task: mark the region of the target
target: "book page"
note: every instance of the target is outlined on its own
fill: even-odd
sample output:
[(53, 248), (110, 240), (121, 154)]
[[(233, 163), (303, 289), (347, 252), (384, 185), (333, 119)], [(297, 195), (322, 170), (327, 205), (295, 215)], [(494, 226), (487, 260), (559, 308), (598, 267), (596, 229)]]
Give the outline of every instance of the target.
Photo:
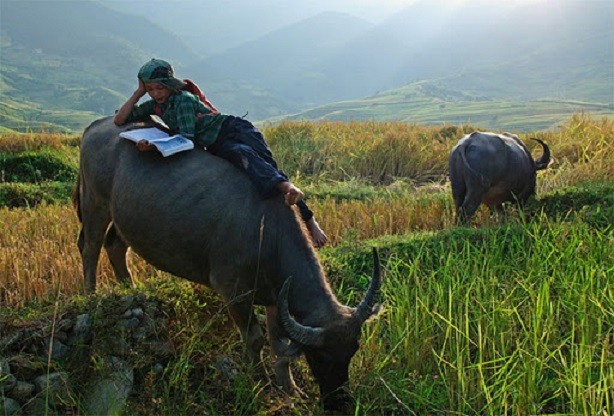
[(130, 140), (136, 143), (142, 140), (153, 141), (161, 139), (168, 139), (169, 135), (165, 132), (155, 127), (150, 127), (152, 128), (148, 128), (129, 130), (120, 133), (119, 136), (126, 139)]
[(168, 139), (162, 140), (158, 140), (151, 142), (160, 152), (165, 157), (169, 156), (175, 153), (187, 150), (190, 150), (194, 148), (194, 143), (190, 140), (180, 135), (175, 135)]

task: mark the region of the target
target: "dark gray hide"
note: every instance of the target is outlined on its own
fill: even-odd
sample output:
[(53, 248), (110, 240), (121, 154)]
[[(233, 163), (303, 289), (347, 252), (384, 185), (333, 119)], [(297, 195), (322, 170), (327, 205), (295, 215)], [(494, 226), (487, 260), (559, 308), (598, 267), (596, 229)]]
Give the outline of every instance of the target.
[(541, 144), (543, 148), (543, 154), (541, 158), (533, 160), (530, 152), (518, 136), (508, 133), (501, 134), (481, 132), (474, 132), (463, 137), (452, 150), (449, 159), (449, 170), (452, 192), (457, 214), (458, 223), (468, 223), (482, 202), (492, 209), (501, 209), (503, 202), (514, 201), (522, 205), (535, 193), (536, 183), (536, 171), (546, 168), (550, 161), (550, 152), (547, 144), (538, 139), (533, 139)]
[[(366, 298), (356, 309), (340, 304), (330, 288), (316, 254), (295, 211), (284, 205), (281, 197), (264, 200), (260, 198), (246, 175), (227, 162), (198, 149), (164, 158), (156, 152), (139, 152), (133, 143), (117, 136), (124, 128), (115, 127), (111, 117), (93, 122), (85, 131), (82, 142), (78, 190), (74, 198), (83, 225), (79, 240), (87, 292), (93, 292), (96, 286), (96, 268), (103, 241), (117, 277), (124, 282), (131, 281), (125, 258), (128, 246), (155, 267), (192, 281), (210, 286), (228, 302), (230, 312), (244, 339), (249, 357), (254, 364), (259, 364), (264, 338), (253, 312), (253, 304), (266, 306), (269, 340), (277, 358), (275, 369), (278, 383), (288, 392), (297, 390), (289, 369), (290, 356), (303, 351), (320, 387), (321, 398), (326, 408), (339, 409), (350, 403), (352, 399), (346, 391), (350, 359), (357, 350), (362, 323), (378, 310), (375, 303), (380, 283), (379, 266), (374, 252), (375, 270)], [(286, 298), (278, 296), (283, 285)]]

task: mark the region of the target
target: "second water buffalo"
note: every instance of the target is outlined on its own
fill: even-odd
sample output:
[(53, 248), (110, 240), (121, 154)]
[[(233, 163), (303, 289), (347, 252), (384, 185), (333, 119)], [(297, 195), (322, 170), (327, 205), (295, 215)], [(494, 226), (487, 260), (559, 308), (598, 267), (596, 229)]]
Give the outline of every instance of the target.
[(522, 205), (535, 194), (536, 184), (536, 171), (547, 168), (550, 162), (550, 150), (547, 144), (539, 139), (531, 139), (540, 143), (543, 149), (543, 155), (537, 159), (533, 159), (529, 150), (517, 135), (509, 133), (474, 132), (463, 137), (452, 150), (449, 159), (449, 172), (453, 197), (456, 209), (457, 221), (462, 224), (468, 223), (482, 202), (492, 209), (501, 209), (504, 202), (516, 202)]

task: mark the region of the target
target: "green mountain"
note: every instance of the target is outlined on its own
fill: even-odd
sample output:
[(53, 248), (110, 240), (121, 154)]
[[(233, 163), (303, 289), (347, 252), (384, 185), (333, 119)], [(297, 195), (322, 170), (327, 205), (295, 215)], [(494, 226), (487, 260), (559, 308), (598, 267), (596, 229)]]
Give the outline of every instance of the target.
[(196, 60), (198, 56), (172, 34), (140, 17), (127, 15), (107, 9), (95, 2), (45, 1), (8, 1), (0, 2), (1, 29), (0, 36), (1, 57), (0, 64), (0, 125), (15, 130), (44, 127), (54, 130), (78, 130), (95, 118), (113, 113), (136, 86), (136, 71), (142, 63), (154, 56), (165, 56), (181, 64)]

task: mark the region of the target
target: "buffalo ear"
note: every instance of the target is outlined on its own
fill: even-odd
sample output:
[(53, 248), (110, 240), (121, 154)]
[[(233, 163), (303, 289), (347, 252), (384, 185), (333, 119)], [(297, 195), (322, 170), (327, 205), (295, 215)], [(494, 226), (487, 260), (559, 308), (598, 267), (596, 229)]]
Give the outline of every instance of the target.
[(299, 357), (302, 353), (302, 346), (300, 343), (293, 341), (292, 340), (284, 352), (281, 354), (285, 357), (291, 358), (295, 358)]

